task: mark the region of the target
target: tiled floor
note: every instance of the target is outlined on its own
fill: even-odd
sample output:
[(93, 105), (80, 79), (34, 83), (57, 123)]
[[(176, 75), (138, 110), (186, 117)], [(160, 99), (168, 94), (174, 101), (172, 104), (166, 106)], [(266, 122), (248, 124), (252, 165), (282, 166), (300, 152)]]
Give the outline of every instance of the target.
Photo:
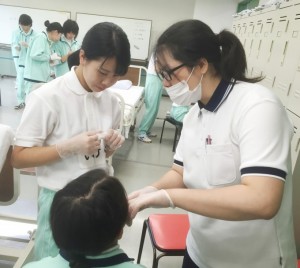
[[(139, 188), (147, 185), (156, 180), (168, 170), (172, 163), (173, 157), (172, 146), (174, 131), (174, 127), (170, 125), (166, 124), (162, 144), (159, 143), (159, 138), (161, 131), (162, 123), (162, 119), (171, 105), (169, 98), (162, 97), (158, 118), (155, 122), (152, 131), (158, 134), (158, 138), (153, 138), (152, 144), (147, 144), (137, 141), (136, 135), (136, 131), (130, 132), (129, 137), (124, 144), (114, 156), (113, 160), (113, 164), (115, 171), (115, 176), (119, 178), (123, 183), (128, 193)], [(36, 217), (36, 205), (37, 189), (35, 176), (21, 175), (21, 195), (15, 205), (4, 209), (0, 206), (0, 218), (2, 213), (13, 212), (21, 216), (32, 218)], [(16, 91), (14, 88), (14, 79), (5, 77), (0, 79), (1, 98), (2, 106), (0, 106), (0, 123), (10, 125), (15, 129), (18, 125), (23, 111), (17, 111), (12, 108), (16, 105)], [(120, 241), (121, 246), (127, 253), (131, 257), (136, 259), (138, 250), (142, 226), (144, 220), (150, 213), (183, 213), (178, 209), (147, 209), (138, 214), (131, 227), (125, 227), (123, 238)], [(145, 267), (151, 267), (152, 263), (152, 250), (150, 242), (147, 234), (141, 262)], [(160, 260), (159, 268), (170, 267), (174, 268), (181, 267), (182, 257), (165, 257)], [(12, 267), (10, 263), (0, 261), (0, 268)], [(137, 127), (139, 124), (143, 111), (143, 107), (137, 117)]]

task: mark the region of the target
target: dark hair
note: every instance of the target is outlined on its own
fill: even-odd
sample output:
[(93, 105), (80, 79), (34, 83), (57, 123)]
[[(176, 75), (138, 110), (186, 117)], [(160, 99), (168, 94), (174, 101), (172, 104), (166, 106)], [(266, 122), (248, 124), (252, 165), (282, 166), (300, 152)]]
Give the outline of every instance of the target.
[(19, 20), (19, 24), (21, 25), (28, 26), (32, 26), (32, 20), (30, 16), (26, 14), (22, 14), (21, 16), (20, 14)]
[(87, 32), (83, 40), (81, 49), (85, 51), (85, 57), (89, 60), (97, 59), (101, 57), (108, 58), (116, 58), (117, 65), (116, 70), (116, 75), (123, 75), (127, 73), (128, 67), (130, 63), (130, 45), (126, 34), (120, 27), (113, 23), (107, 22), (103, 22), (95, 25)]
[(66, 34), (72, 32), (74, 35), (75, 33), (75, 39), (77, 36), (79, 31), (79, 27), (76, 21), (69, 19), (65, 21), (63, 25), (63, 32), (66, 37)]
[(57, 33), (63, 33), (63, 29), (60, 23), (56, 22), (54, 22), (50, 23), (49, 20), (46, 20), (44, 23), (45, 27), (46, 25), (46, 31), (48, 32), (55, 31), (55, 30), (59, 32)]
[(169, 27), (159, 38), (156, 45), (155, 52), (156, 56), (162, 55), (163, 51), (168, 50), (176, 60), (180, 61), (191, 67), (196, 66), (198, 63), (199, 59), (204, 58), (213, 65), (218, 74), (220, 74), (223, 79), (229, 81), (233, 78), (237, 80), (249, 82), (257, 82), (263, 79), (261, 77), (253, 78), (247, 78), (246, 75), (247, 65), (245, 51), (239, 39), (232, 33), (226, 30), (221, 31), (218, 35), (215, 34), (208, 25), (198, 20), (185, 20), (176, 23)]
[(69, 56), (67, 60), (68, 66), (70, 70), (73, 66), (78, 66), (80, 63), (79, 57), (80, 49), (75, 51), (70, 55)]
[(62, 250), (66, 252), (71, 256), (70, 267), (78, 267), (83, 268), (86, 255), (94, 256), (115, 245), (116, 241), (126, 222), (128, 211), (128, 203), (125, 189), (117, 178), (109, 176), (104, 170), (99, 169), (95, 169), (84, 174), (69, 183), (55, 194), (51, 208), (50, 215), (50, 221), (54, 239), (58, 247)]

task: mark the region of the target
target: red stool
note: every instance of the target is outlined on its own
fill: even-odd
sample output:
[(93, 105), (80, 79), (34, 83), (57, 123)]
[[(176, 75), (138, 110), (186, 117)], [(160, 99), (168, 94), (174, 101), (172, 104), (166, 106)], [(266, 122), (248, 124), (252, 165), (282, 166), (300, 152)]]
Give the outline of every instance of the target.
[(298, 268), (300, 268), (300, 259), (298, 259)]
[[(149, 218), (144, 221), (141, 238), (138, 255), (137, 262), (139, 265), (141, 258), (145, 238), (146, 230), (148, 230), (152, 245), (153, 249), (153, 261), (152, 268), (157, 268), (159, 259), (165, 256), (183, 256), (185, 252), (186, 246), (186, 239), (187, 233), (189, 229), (189, 222), (187, 214), (154, 214), (149, 216)], [(157, 250), (161, 252), (157, 257)]]

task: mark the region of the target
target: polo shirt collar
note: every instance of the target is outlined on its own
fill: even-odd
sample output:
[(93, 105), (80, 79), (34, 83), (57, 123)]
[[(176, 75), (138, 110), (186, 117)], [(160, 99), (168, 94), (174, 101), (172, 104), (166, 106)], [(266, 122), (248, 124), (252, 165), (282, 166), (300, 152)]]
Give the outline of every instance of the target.
[(209, 101), (206, 105), (204, 104), (200, 101), (198, 101), (198, 105), (201, 110), (203, 108), (211, 112), (216, 112), (229, 95), (231, 92), (234, 86), (236, 81), (233, 79), (230, 80), (232, 81), (226, 81), (223, 79), (222, 79), (216, 89)]
[(81, 84), (75, 72), (76, 65), (71, 68), (71, 71), (67, 73), (66, 82), (68, 87), (74, 94), (79, 95), (88, 95), (90, 94), (97, 98), (101, 96), (103, 92), (103, 91), (95, 93), (93, 92), (88, 92)]

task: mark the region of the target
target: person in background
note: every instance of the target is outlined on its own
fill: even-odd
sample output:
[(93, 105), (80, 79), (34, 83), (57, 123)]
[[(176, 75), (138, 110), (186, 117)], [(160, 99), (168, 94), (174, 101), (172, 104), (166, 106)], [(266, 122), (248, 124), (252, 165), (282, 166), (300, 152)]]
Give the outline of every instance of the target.
[(63, 34), (58, 42), (54, 43), (52, 47), (52, 51), (56, 53), (61, 59), (56, 61), (54, 64), (55, 77), (57, 77), (61, 76), (69, 71), (68, 64), (68, 58), (72, 53), (80, 48), (80, 45), (76, 39), (77, 36), (79, 31), (79, 27), (76, 21), (74, 21), (70, 19), (69, 19), (64, 22), (63, 27)]
[(59, 41), (63, 29), (60, 23), (56, 22), (51, 23), (47, 20), (45, 21), (46, 31), (39, 34), (34, 38), (28, 48), (25, 63), (24, 77), (25, 85), (25, 91), (26, 97), (31, 92), (34, 84), (39, 83), (45, 83), (50, 81), (50, 73), (51, 75), (50, 63), (56, 60), (60, 60), (60, 57), (55, 53), (51, 53), (51, 45), (55, 42)]
[(62, 268), (110, 267), (119, 268), (144, 267), (134, 263), (120, 247), (117, 242), (122, 238), (124, 228), (128, 214), (128, 205), (126, 192), (120, 181), (114, 177), (108, 176), (104, 170), (100, 169), (96, 169), (85, 173), (69, 183), (55, 194), (51, 207), (50, 218), (51, 227), (54, 239), (60, 251), (58, 255), (54, 257), (46, 257), (39, 261), (30, 263), (24, 266), (24, 268), (45, 268), (49, 267)]
[(126, 34), (120, 27), (112, 23), (105, 22), (94, 25), (85, 35), (79, 54), (79, 66), (74, 66), (68, 73), (45, 84), (30, 93), (19, 125), (16, 132), (12, 158), (12, 164), (17, 168), (36, 167), (39, 190), (37, 229), (35, 240), (35, 256), (36, 260), (49, 256), (57, 256), (58, 250), (52, 236), (49, 220), (49, 214), (52, 201), (56, 191), (60, 190), (70, 181), (91, 169), (100, 168), (107, 170), (111, 175), (113, 171), (107, 163), (107, 158), (122, 145), (125, 139), (117, 130), (121, 121), (121, 112), (118, 100), (111, 92), (106, 90), (115, 83), (119, 78), (127, 72), (130, 62), (130, 45)]
[(30, 16), (26, 14), (22, 14), (19, 19), (19, 25), (21, 29), (19, 36), (17, 41), (20, 49), (19, 52), (18, 66), (17, 73), (17, 98), (18, 104), (14, 107), (16, 110), (23, 109), (25, 106), (25, 96), (24, 79), (24, 75), (25, 63), (27, 52), (29, 45), (35, 37), (37, 34), (32, 28), (32, 20)]
[(184, 20), (176, 23), (169, 27), (158, 39), (155, 51), (156, 68), (172, 101), (182, 105), (196, 103), (184, 117), (181, 135), (174, 157), (173, 167), (162, 178), (151, 185), (134, 192), (128, 197), (130, 204), (129, 208), (131, 220), (141, 210), (148, 207), (177, 207), (188, 211), (190, 226), (186, 242), (187, 247), (182, 267), (187, 268), (221, 267), (226, 268), (297, 268), (292, 209), (292, 179), (290, 146), (293, 133), (293, 127), (282, 104), (272, 91), (257, 83), (261, 78), (249, 78), (245, 76), (247, 63), (244, 49), (238, 38), (231, 32), (224, 30), (216, 35), (208, 25), (198, 20)]
[(16, 81), (15, 88), (17, 88), (18, 80), (18, 67), (19, 63), (18, 63), (20, 51), (21, 48), (19, 44), (19, 41), (22, 29), (21, 30), (20, 23), (20, 18), (22, 15), (19, 18), (19, 24), (17, 29), (12, 32), (11, 41), (11, 49), (12, 57), (14, 62), (16, 73)]
[(145, 112), (140, 123), (138, 131), (138, 140), (147, 143), (152, 143), (151, 137), (156, 137), (156, 134), (151, 133), (151, 129), (155, 121), (158, 112), (161, 99), (162, 91), (163, 87), (161, 79), (157, 75), (155, 69), (154, 61), (154, 57), (152, 53), (148, 66), (145, 88), (144, 92)]
[(191, 106), (189, 105), (179, 105), (175, 103), (172, 103), (169, 116), (173, 118), (174, 119), (179, 122), (183, 122), (184, 117), (188, 112)]

